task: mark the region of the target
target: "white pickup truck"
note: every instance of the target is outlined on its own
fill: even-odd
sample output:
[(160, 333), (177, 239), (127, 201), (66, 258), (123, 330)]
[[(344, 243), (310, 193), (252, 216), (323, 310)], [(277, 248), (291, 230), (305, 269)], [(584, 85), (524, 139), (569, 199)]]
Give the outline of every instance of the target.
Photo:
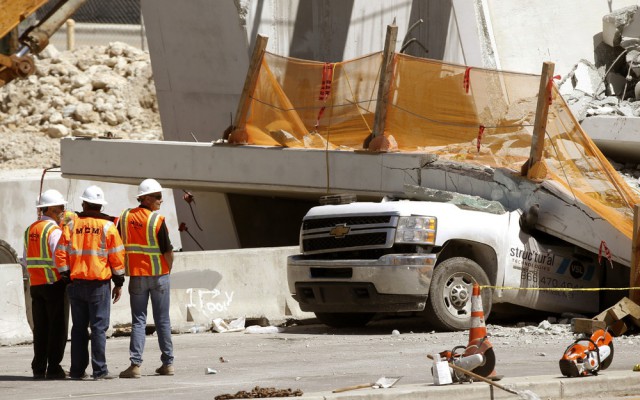
[(601, 269), (596, 255), (535, 229), (536, 206), (524, 213), (520, 210), (507, 212), (496, 202), (480, 203), (473, 199), (454, 202), (399, 200), (384, 199), (381, 203), (361, 202), (313, 207), (304, 217), (300, 234), (301, 254), (288, 257), (287, 275), (290, 291), (302, 310), (314, 312), (321, 322), (334, 327), (364, 326), (375, 314), (414, 311), (421, 312), (433, 327), (446, 330), (463, 330), (469, 327), (473, 281), (488, 287), (482, 290), (483, 309), (486, 317), (494, 306), (514, 305), (547, 312), (596, 313), (599, 309), (598, 291), (580, 291), (544, 290), (550, 288), (590, 288), (599, 286)]

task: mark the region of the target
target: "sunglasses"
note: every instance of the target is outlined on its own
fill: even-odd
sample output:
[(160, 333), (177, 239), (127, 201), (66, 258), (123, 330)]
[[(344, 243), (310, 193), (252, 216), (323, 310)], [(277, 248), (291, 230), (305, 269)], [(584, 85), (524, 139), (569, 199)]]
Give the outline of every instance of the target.
[(151, 194), (147, 196), (157, 199), (155, 200), (161, 200), (162, 198), (162, 194)]

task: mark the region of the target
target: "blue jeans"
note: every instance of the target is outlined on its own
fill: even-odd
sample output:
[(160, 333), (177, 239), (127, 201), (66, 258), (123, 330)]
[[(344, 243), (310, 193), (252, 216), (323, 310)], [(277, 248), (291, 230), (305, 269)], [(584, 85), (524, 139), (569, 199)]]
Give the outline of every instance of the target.
[(93, 370), (93, 378), (108, 374), (108, 370), (106, 362), (106, 332), (109, 328), (111, 300), (110, 280), (101, 281), (75, 280), (66, 288), (71, 308), (72, 324), (71, 337), (71, 358), (70, 377), (83, 377), (89, 362), (89, 354), (88, 350), (89, 338), (87, 328), (91, 327), (91, 362)]
[(158, 276), (131, 276), (129, 282), (129, 290), (132, 319), (132, 329), (130, 341), (130, 359), (132, 364), (141, 365), (143, 361), (142, 357), (144, 350), (148, 300), (151, 299), (152, 311), (163, 365), (173, 364), (173, 348), (171, 334), (171, 324), (169, 315), (170, 301), (170, 274)]

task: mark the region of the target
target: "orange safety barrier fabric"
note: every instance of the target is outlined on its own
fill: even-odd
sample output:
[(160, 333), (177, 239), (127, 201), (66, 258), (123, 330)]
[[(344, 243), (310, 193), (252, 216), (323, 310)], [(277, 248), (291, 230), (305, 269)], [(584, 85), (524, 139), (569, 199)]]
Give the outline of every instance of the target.
[[(436, 153), (442, 159), (513, 170), (514, 174), (519, 174), (522, 166), (529, 159), (540, 81), (539, 75), (473, 68), (399, 54), (394, 54), (393, 73), (388, 96), (384, 135), (394, 137), (400, 152)], [(352, 60), (329, 64), (284, 57), (266, 53), (263, 59), (255, 90), (248, 98), (249, 110), (243, 121), (250, 144), (347, 151), (360, 150), (372, 131), (382, 62), (382, 53), (376, 53)], [(640, 203), (640, 198), (625, 183), (582, 129), (553, 83), (544, 144), (540, 178), (556, 181), (577, 199), (584, 203), (630, 238), (632, 234), (633, 204)]]

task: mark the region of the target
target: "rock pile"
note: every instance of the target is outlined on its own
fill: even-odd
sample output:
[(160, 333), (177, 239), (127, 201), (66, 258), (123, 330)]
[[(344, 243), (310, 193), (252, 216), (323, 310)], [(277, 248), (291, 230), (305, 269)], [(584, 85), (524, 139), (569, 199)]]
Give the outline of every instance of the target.
[(43, 168), (59, 164), (60, 138), (71, 136), (96, 137), (112, 135), (126, 139), (162, 140), (162, 134), (152, 71), (148, 53), (120, 42), (115, 42), (105, 46), (81, 47), (74, 51), (59, 52), (51, 45), (36, 59), (37, 72), (25, 80), (16, 80), (0, 89), (0, 169)]

